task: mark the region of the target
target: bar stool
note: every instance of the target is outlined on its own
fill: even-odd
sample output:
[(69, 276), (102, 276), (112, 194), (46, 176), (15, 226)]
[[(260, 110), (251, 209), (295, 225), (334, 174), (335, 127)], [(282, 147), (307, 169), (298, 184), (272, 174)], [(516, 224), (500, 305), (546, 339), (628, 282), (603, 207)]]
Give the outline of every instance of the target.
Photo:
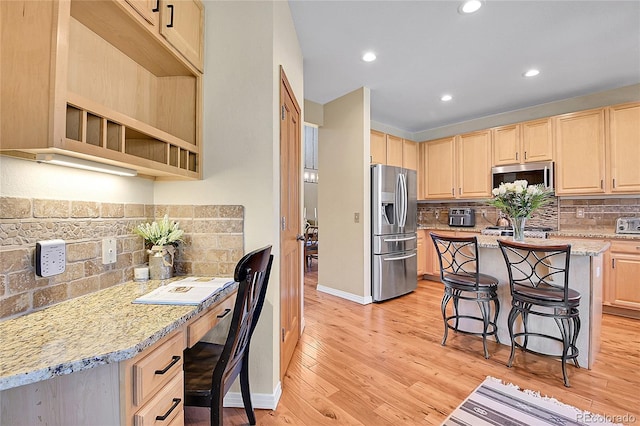
[[(482, 336), (485, 359), (489, 357), (486, 341), (487, 336), (493, 336), (499, 344), (497, 332), (497, 320), (500, 306), (497, 293), (498, 279), (488, 275), (479, 273), (478, 264), (478, 252), (477, 237), (449, 237), (431, 232), (430, 235), (436, 248), (439, 257), (441, 281), (444, 285), (444, 293), (441, 305), (441, 309), (445, 328), (442, 343), (444, 347), (448, 336), (449, 328), (461, 333)], [(480, 309), (480, 316), (461, 314), (459, 310), (459, 300), (476, 301)], [(482, 322), (482, 331), (463, 330), (459, 327), (461, 319)], [(451, 315), (447, 315), (447, 304), (453, 299), (453, 310)], [(495, 304), (492, 316), (491, 303)]]
[[(572, 360), (579, 369), (578, 358), (579, 353), (576, 342), (580, 329), (579, 306), (581, 296), (579, 292), (569, 288), (569, 272), (571, 245), (535, 245), (497, 240), (507, 266), (512, 300), (512, 307), (508, 317), (508, 324), (511, 343), (511, 353), (507, 366), (512, 367), (516, 347), (528, 352), (561, 359), (564, 385), (570, 388), (566, 366), (567, 360)], [(542, 332), (537, 332), (529, 330), (529, 314), (547, 318), (553, 318), (559, 329), (560, 337)], [(528, 348), (529, 338), (534, 336), (562, 343), (562, 354), (557, 354), (538, 351)], [(514, 324), (519, 315), (522, 319), (523, 332), (515, 332)], [(516, 341), (521, 337), (521, 342)]]

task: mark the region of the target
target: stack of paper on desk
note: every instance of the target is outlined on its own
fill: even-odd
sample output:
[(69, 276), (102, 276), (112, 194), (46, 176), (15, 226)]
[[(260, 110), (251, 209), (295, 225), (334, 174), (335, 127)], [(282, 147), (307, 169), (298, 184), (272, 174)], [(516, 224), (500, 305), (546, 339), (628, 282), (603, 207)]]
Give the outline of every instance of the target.
[(184, 279), (167, 284), (156, 289), (145, 295), (134, 300), (133, 303), (148, 304), (167, 304), (190, 305), (197, 305), (228, 284), (233, 283), (233, 278), (227, 278), (195, 277), (189, 277)]

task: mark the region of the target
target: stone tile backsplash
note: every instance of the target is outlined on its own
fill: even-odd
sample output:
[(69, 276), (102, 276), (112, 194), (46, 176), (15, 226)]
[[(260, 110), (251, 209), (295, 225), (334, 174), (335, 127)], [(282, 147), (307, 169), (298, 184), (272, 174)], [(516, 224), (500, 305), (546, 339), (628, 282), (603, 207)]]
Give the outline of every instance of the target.
[[(244, 210), (243, 206), (195, 205), (151, 205), (0, 197), (0, 321), (25, 314), (57, 303), (119, 284), (132, 279), (134, 267), (145, 265), (148, 259), (143, 239), (132, 232), (135, 225), (168, 215), (171, 220), (178, 221), (185, 232), (184, 242), (179, 245), (175, 261), (176, 275), (188, 274), (232, 276), (236, 263), (244, 253)], [(38, 240), (63, 239), (66, 243), (66, 268), (63, 274), (45, 278), (35, 276), (35, 245)], [(102, 265), (102, 238), (116, 238), (118, 258), (115, 264)]]
[[(574, 230), (585, 231), (615, 232), (616, 219), (620, 217), (640, 217), (640, 197), (617, 198), (579, 199), (554, 198), (553, 203), (534, 213), (533, 217), (527, 221), (527, 226), (538, 227), (549, 227), (553, 230), (570, 231)], [(468, 207), (476, 209), (476, 226), (480, 228), (496, 224), (499, 212), (496, 208), (489, 206), (483, 201), (476, 201), (472, 202), (428, 203), (420, 203), (418, 207), (418, 223), (423, 226), (448, 225), (448, 212), (451, 207)], [(481, 210), (486, 210), (486, 219), (482, 217)], [(436, 220), (436, 211), (439, 216)]]

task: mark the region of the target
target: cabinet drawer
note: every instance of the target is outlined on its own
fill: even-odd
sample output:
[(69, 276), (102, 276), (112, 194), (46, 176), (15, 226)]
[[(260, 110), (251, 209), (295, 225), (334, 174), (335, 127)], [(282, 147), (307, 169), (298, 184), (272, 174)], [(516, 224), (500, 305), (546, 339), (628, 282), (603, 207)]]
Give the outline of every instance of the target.
[(165, 385), (177, 373), (182, 376), (183, 355), (184, 343), (184, 335), (182, 330), (160, 345), (149, 354), (137, 362), (133, 366), (133, 401), (134, 405), (139, 406), (143, 404), (146, 398)]
[(184, 400), (183, 393), (183, 380), (181, 372), (175, 374), (168, 384), (164, 387), (141, 409), (134, 415), (134, 425), (137, 426), (175, 426), (184, 424), (183, 407)]
[(187, 326), (187, 343), (188, 347), (192, 347), (196, 343), (225, 316), (230, 315), (234, 305), (237, 293), (233, 293), (228, 297), (212, 309), (206, 312)]
[(640, 240), (636, 241), (615, 241), (611, 241), (610, 252), (623, 253), (636, 254), (640, 255)]

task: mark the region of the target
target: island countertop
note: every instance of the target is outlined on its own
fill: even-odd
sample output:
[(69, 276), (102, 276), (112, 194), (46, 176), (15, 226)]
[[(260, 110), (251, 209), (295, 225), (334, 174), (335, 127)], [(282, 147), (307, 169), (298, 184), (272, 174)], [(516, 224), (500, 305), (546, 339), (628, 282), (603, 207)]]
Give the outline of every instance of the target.
[(151, 281), (143, 282), (128, 282), (58, 304), (49, 308), (0, 323), (0, 391), (107, 364), (131, 358), (152, 345), (200, 313), (237, 290), (237, 283), (225, 286), (199, 305), (167, 305), (133, 304), (133, 300), (170, 281)]
[[(524, 243), (545, 246), (567, 244), (571, 244), (571, 254), (579, 256), (596, 256), (606, 251), (611, 246), (609, 242), (594, 240), (563, 238), (546, 239), (536, 238), (525, 238)], [(500, 236), (478, 235), (478, 246), (484, 248), (499, 248), (498, 240), (512, 241), (511, 237)]]

